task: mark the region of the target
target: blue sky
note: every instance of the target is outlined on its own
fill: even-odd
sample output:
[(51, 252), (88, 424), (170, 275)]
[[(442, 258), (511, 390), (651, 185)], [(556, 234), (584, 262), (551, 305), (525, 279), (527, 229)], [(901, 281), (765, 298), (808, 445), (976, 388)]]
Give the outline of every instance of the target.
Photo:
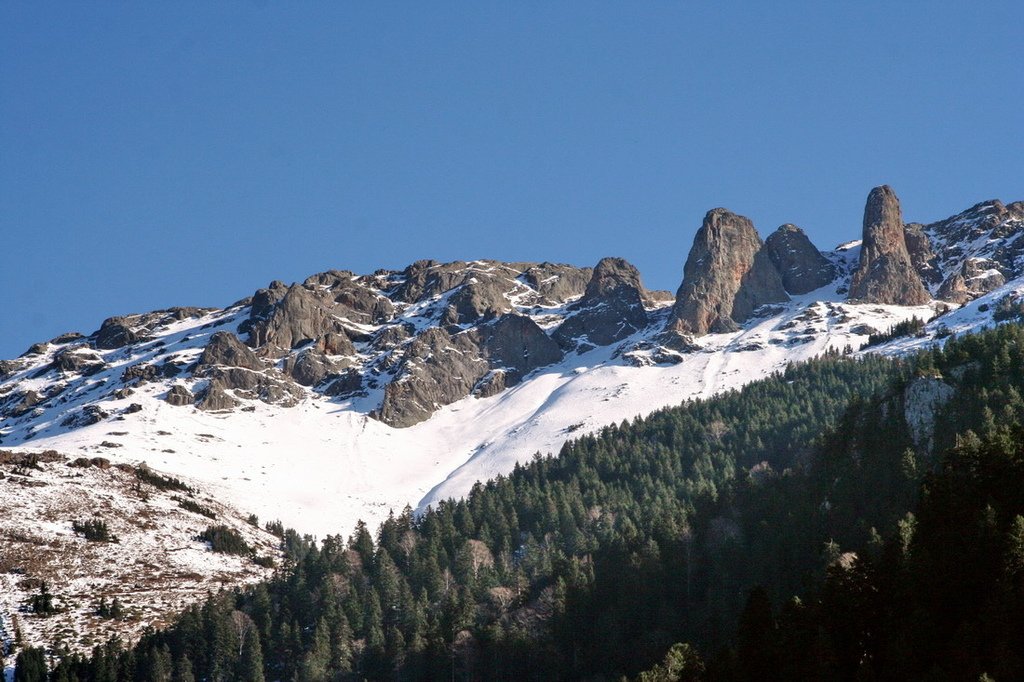
[(904, 3), (623, 2), (311, 3), (1, 3), (0, 33), (0, 357), (16, 357), (32, 343), (71, 329), (91, 333), (106, 316), (178, 305), (226, 305), (274, 279), (293, 281), (326, 269), (400, 268), (417, 258), (545, 260), (591, 265), (604, 255), (621, 255), (638, 265), (649, 287), (675, 289), (694, 233), (707, 209), (720, 205), (749, 216), (764, 236), (785, 221), (803, 226), (821, 249), (858, 236), (864, 200), (872, 185), (892, 184), (909, 220), (937, 220), (987, 198), (1024, 199), (1024, 57), (1018, 3), (939, 2)]

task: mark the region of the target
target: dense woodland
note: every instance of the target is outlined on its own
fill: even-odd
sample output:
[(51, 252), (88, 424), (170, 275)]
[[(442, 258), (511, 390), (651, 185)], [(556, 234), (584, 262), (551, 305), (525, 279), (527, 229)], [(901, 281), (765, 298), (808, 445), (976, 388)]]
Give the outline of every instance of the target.
[[(361, 524), (348, 537), (334, 536), (317, 543), (291, 532), (281, 533), (286, 564), (268, 584), (217, 594), (187, 610), (170, 630), (148, 633), (132, 648), (113, 641), (84, 657), (54, 653), (49, 680), (421, 680), (638, 679), (645, 680), (882, 679), (1024, 679), (1024, 451), (1020, 419), (1024, 409), (1024, 329), (1008, 324), (902, 361), (832, 356), (788, 368), (784, 373), (713, 399), (686, 404), (567, 443), (557, 457), (536, 457), (507, 476), (477, 486), (464, 501), (446, 503), (418, 518), (409, 509), (389, 519), (375, 536)], [(934, 434), (916, 442), (907, 422), (913, 387), (939, 383), (956, 389), (936, 415)], [(19, 657), (16, 680), (46, 680), (45, 652), (26, 648)]]

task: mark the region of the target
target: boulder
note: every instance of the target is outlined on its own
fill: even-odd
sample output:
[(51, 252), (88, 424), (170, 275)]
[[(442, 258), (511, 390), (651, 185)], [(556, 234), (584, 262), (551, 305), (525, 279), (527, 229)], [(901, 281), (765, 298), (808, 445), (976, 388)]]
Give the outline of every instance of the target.
[(723, 332), (735, 330), (738, 323), (745, 321), (759, 305), (787, 301), (788, 297), (779, 274), (768, 255), (762, 248), (762, 242), (750, 220), (722, 208), (709, 211), (696, 235), (684, 268), (684, 276), (666, 329), (669, 333), (700, 335), (710, 332)]
[(217, 411), (230, 410), (238, 406), (239, 402), (226, 393), (225, 388), (218, 380), (212, 380), (198, 400), (197, 406), (200, 410), (209, 411)]
[(859, 265), (852, 277), (849, 294), (850, 299), (873, 303), (900, 305), (923, 305), (931, 299), (911, 261), (907, 246), (899, 201), (890, 186), (879, 186), (870, 192), (865, 208), (863, 223), (863, 238)]
[(194, 396), (186, 387), (180, 384), (175, 384), (170, 389), (165, 396), (164, 400), (168, 403), (175, 406), (185, 406), (194, 404)]
[(213, 334), (200, 356), (195, 372), (198, 376), (205, 368), (215, 366), (239, 367), (251, 370), (259, 370), (263, 368), (263, 363), (256, 355), (231, 332), (220, 331)]
[(765, 240), (764, 249), (780, 274), (783, 286), (788, 293), (796, 295), (806, 294), (829, 284), (837, 277), (837, 269), (812, 243), (803, 230), (793, 224), (786, 224), (781, 226)]

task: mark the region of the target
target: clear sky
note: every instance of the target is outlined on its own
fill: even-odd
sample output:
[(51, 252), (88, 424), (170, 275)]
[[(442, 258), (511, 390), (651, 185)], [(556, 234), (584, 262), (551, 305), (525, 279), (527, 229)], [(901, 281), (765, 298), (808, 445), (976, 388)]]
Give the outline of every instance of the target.
[(803, 226), (821, 249), (858, 237), (864, 199), (872, 186), (888, 182), (900, 195), (907, 220), (938, 220), (985, 198), (1024, 199), (1024, 43), (1019, 2), (450, 2), (49, 3), (9, 1), (0, 7), (0, 357), (15, 357), (33, 343), (72, 329), (90, 333), (108, 316), (177, 305), (225, 306), (273, 280), (295, 281), (325, 269), (401, 268), (416, 258), (546, 260), (591, 265), (604, 255), (624, 256), (639, 267), (648, 286), (675, 290), (694, 233), (707, 209), (722, 205), (751, 218), (764, 236), (785, 221)]

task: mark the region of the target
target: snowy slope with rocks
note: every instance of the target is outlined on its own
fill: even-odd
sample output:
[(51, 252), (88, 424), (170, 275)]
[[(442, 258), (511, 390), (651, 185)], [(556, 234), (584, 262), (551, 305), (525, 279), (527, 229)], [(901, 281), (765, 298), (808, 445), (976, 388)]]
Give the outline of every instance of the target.
[(318, 535), (349, 532), (358, 517), (373, 525), (407, 505), (421, 508), (446, 497), (464, 495), (475, 482), (506, 472), (535, 453), (557, 452), (565, 440), (654, 410), (736, 387), (827, 350), (858, 350), (873, 335), (914, 317), (931, 321), (918, 336), (873, 347), (871, 352), (898, 352), (1019, 314), (1016, 301), (1024, 284), (1018, 238), (1024, 230), (1024, 205), (986, 202), (934, 225), (904, 224), (894, 192), (878, 187), (867, 200), (862, 240), (820, 253), (798, 227), (785, 225), (763, 242), (749, 220), (720, 208), (709, 212), (696, 237), (677, 296), (645, 289), (635, 268), (621, 259), (604, 259), (595, 267), (486, 261), (443, 263), (420, 261), (405, 269), (360, 276), (344, 271), (321, 273), (291, 287), (277, 282), (224, 309), (181, 308), (109, 319), (91, 336), (70, 334), (34, 346), (19, 359), (0, 362), (0, 445), (25, 451), (52, 450), (134, 464), (141, 462), (192, 481), (228, 505)]
[[(105, 458), (70, 458), (52, 450), (30, 455), (0, 450), (0, 539), (0, 632), (5, 640), (85, 651), (115, 635), (131, 640), (148, 627), (159, 627), (184, 607), (202, 599), (207, 592), (268, 577), (274, 565), (280, 563), (279, 538), (257, 528), (232, 509), (202, 491), (149, 470), (113, 465)], [(227, 526), (237, 532), (253, 550), (253, 556), (216, 553), (197, 537), (212, 524)], [(38, 608), (32, 600), (44, 592), (51, 595), (51, 608)], [(104, 532), (89, 539), (81, 528), (92, 522)], [(117, 604), (113, 613), (103, 609)], [(13, 665), (13, 655), (5, 663)]]

